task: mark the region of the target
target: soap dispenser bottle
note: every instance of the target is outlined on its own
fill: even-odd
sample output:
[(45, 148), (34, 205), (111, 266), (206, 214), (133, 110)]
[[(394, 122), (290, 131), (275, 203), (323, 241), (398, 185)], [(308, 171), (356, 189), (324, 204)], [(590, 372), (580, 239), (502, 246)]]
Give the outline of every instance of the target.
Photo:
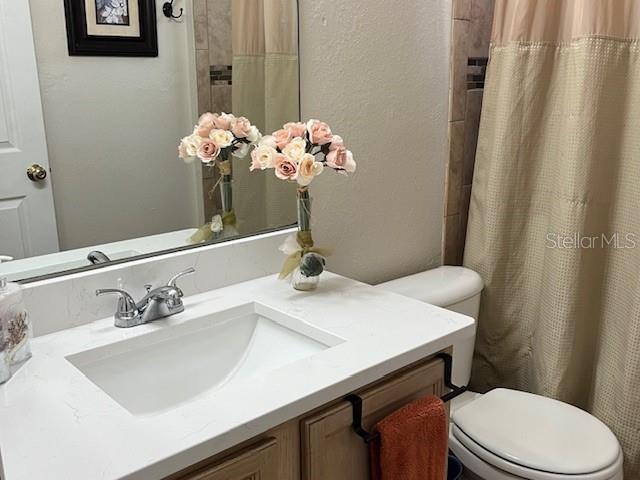
[(0, 278), (0, 383), (9, 379), (11, 370), (31, 357), (30, 341), (32, 334), (31, 323), (22, 300), (22, 290), (19, 284), (8, 282), (6, 278)]
[[(8, 348), (8, 333), (3, 320), (0, 318), (0, 384), (6, 382), (11, 376), (11, 372)], [(7, 282), (5, 278), (0, 278), (0, 292), (5, 290)]]

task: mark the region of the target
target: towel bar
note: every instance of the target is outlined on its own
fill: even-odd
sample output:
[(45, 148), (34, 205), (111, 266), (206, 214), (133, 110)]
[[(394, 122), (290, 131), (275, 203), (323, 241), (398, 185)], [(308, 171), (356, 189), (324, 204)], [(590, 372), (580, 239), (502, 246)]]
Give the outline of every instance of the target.
[[(354, 432), (364, 440), (367, 444), (379, 437), (378, 433), (372, 433), (365, 430), (362, 425), (362, 398), (354, 394), (350, 394), (344, 398), (351, 403), (353, 412), (352, 428)], [(453, 384), (451, 379), (452, 373), (452, 356), (446, 353), (439, 353), (434, 356), (441, 358), (444, 362), (444, 383), (451, 391), (440, 397), (443, 402), (447, 402), (467, 391), (468, 387), (464, 386), (459, 387)]]

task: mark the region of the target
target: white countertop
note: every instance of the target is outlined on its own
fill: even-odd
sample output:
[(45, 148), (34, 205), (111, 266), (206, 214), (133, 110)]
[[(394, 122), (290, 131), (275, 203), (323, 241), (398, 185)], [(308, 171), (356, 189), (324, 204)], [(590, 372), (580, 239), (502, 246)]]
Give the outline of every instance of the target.
[[(370, 383), (404, 366), (428, 356), (474, 334), (474, 323), (468, 317), (328, 273), (323, 275), (319, 289), (310, 293), (295, 292), (288, 283), (271, 276), (185, 298), (185, 313), (130, 329), (116, 329), (111, 318), (36, 338), (32, 343), (33, 357), (0, 390), (0, 452), (6, 480), (29, 480), (160, 479)], [(108, 396), (64, 358), (68, 355), (191, 320), (195, 311), (215, 312), (254, 301), (294, 316), (345, 340), (340, 344), (251, 380), (238, 381), (231, 387), (213, 391), (166, 412), (144, 416), (134, 416)]]

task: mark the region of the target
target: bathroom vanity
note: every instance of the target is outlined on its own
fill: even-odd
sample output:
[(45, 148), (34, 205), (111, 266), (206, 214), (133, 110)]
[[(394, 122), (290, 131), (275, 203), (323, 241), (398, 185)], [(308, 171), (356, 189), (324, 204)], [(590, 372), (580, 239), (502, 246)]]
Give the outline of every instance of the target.
[(433, 356), (475, 333), (471, 318), (328, 273), (315, 293), (297, 293), (273, 275), (186, 297), (184, 313), (132, 328), (115, 328), (112, 316), (33, 339), (33, 356), (0, 391), (0, 451), (7, 480), (56, 479), (200, 479), (366, 479), (368, 474), (366, 443), (352, 431), (352, 405), (343, 398), (354, 391), (363, 399), (363, 424), (366, 428), (409, 401), (429, 393), (444, 394), (442, 360)]
[[(369, 479), (369, 453), (367, 444), (352, 431), (353, 408), (350, 402), (341, 397), (312, 411), (306, 413), (233, 448), (168, 477), (167, 480), (243, 480), (247, 479), (278, 480), (319, 479), (348, 480)], [(363, 426), (368, 427), (407, 403), (428, 394), (443, 395), (443, 360), (436, 358), (431, 358), (392, 373), (381, 380), (358, 390), (357, 394), (363, 401)]]

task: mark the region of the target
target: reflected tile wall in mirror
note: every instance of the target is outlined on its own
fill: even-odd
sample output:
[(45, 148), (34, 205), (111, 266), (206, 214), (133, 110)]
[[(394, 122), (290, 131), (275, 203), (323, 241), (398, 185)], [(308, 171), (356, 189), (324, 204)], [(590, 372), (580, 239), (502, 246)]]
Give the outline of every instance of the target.
[[(238, 116), (246, 116), (263, 132), (274, 132), (292, 118), (299, 118), (299, 78), (297, 24), (297, 2), (293, 0), (194, 0), (194, 10), (199, 13), (194, 19), (198, 81), (198, 111), (231, 112)], [(251, 176), (246, 168), (234, 168), (234, 204), (236, 213), (246, 230), (259, 229), (261, 225), (284, 225), (295, 221), (295, 203), (290, 201), (295, 192), (295, 186), (278, 181), (274, 176)], [(206, 219), (221, 208), (219, 196), (211, 193), (219, 178), (218, 170), (203, 166), (203, 190)]]

